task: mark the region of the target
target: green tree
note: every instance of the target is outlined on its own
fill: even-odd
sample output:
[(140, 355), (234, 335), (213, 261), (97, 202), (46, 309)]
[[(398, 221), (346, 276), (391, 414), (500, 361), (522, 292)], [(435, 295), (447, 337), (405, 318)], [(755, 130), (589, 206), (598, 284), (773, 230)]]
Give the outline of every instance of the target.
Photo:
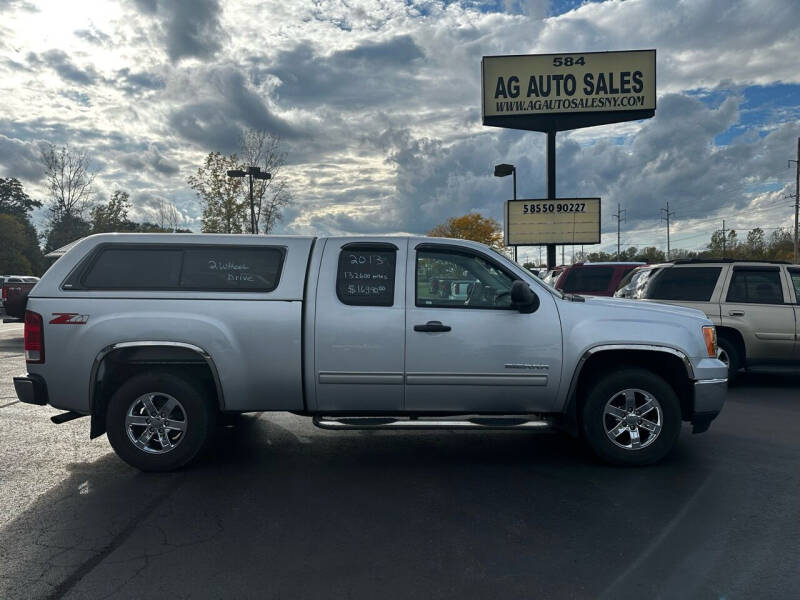
[(632, 260), (639, 262), (645, 262), (651, 264), (664, 262), (666, 259), (665, 253), (661, 250), (652, 246), (650, 247), (646, 247), (637, 253)]
[(26, 242), (26, 235), (25, 228), (19, 218), (6, 214), (0, 214), (0, 238), (3, 242), (0, 246), (0, 273), (7, 274), (29, 274), (33, 272), (33, 266), (23, 252)]
[(766, 236), (762, 228), (753, 228), (747, 235), (747, 240), (746, 244), (749, 257), (754, 258), (764, 258), (767, 248)]
[(51, 224), (45, 236), (45, 254), (52, 251), (90, 234), (91, 232), (91, 225), (79, 216), (63, 214), (51, 222)]
[(91, 210), (91, 229), (92, 233), (116, 232), (123, 232), (134, 231), (137, 225), (128, 219), (128, 212), (131, 208), (131, 204), (128, 192), (117, 190), (112, 195), (108, 203), (95, 206)]
[[(22, 184), (15, 178), (0, 179), (0, 215), (7, 215), (17, 220), (23, 229), (23, 235), (21, 239), (21, 245), (12, 249), (18, 251), (26, 258), (28, 265), (28, 270), (22, 273), (40, 275), (43, 269), (43, 257), (39, 244), (37, 233), (30, 219), (30, 213), (33, 209), (41, 206), (41, 202), (31, 199), (24, 191)], [(15, 242), (0, 236), (4, 246), (10, 246)]]
[(0, 178), (0, 214), (5, 214), (13, 216), (21, 220), (25, 220), (29, 219), (30, 212), (35, 208), (41, 207), (41, 202), (32, 199), (24, 191), (22, 184), (15, 178)]
[(249, 230), (249, 205), (242, 196), (243, 178), (233, 178), (226, 176), (229, 169), (237, 169), (241, 166), (236, 155), (225, 156), (218, 152), (210, 152), (195, 175), (188, 177), (187, 182), (195, 192), (203, 207), (202, 224), (202, 231), (206, 233), (242, 233)]

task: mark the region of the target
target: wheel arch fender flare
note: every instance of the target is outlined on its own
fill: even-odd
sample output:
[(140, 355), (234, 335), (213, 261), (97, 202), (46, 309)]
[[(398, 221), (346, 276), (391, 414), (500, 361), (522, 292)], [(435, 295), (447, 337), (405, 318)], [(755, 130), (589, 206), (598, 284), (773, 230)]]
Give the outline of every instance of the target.
[(657, 353), (670, 355), (680, 360), (686, 373), (687, 381), (691, 381), (695, 379), (694, 369), (688, 355), (681, 350), (668, 345), (646, 344), (601, 344), (586, 349), (578, 360), (570, 381), (563, 412), (560, 418), (562, 429), (575, 436), (579, 435), (578, 394), (578, 385), (583, 371), (590, 359), (602, 353), (631, 353), (640, 356), (645, 356), (649, 352), (651, 356)]
[(93, 362), (90, 374), (89, 389), (89, 403), (91, 414), (90, 438), (95, 438), (105, 433), (105, 406), (108, 402), (99, 396), (99, 387), (101, 370), (112, 355), (126, 351), (131, 352), (150, 353), (136, 364), (187, 364), (164, 360), (164, 356), (171, 354), (192, 357), (192, 363), (205, 364), (209, 369), (215, 388), (219, 409), (224, 410), (224, 397), (222, 384), (217, 367), (210, 353), (203, 348), (186, 342), (157, 340), (150, 341), (143, 340), (135, 341), (119, 342), (106, 346), (98, 353)]

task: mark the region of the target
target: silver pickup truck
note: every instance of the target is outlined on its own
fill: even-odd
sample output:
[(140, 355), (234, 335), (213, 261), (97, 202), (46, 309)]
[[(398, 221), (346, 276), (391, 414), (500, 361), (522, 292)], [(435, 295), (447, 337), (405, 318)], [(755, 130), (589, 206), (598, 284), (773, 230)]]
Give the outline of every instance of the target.
[[(723, 406), (727, 385), (725, 365), (718, 360), (714, 325), (699, 311), (673, 306), (560, 294), (511, 261), (481, 244), (461, 240), (407, 237), (335, 238), (166, 234), (100, 234), (81, 240), (52, 266), (30, 294), (25, 319), (25, 347), (28, 375), (13, 379), (20, 401), (68, 410), (52, 418), (55, 423), (90, 415), (90, 438), (105, 434), (121, 459), (142, 470), (171, 470), (190, 462), (209, 439), (216, 421), (230, 414), (257, 411), (285, 411), (312, 417), (316, 426), (332, 429), (419, 429), (452, 428), (537, 430), (554, 427), (583, 438), (599, 457), (615, 464), (638, 465), (657, 462), (675, 446), (683, 421), (692, 422), (694, 433), (705, 431)], [(459, 282), (459, 294), (447, 283)]]

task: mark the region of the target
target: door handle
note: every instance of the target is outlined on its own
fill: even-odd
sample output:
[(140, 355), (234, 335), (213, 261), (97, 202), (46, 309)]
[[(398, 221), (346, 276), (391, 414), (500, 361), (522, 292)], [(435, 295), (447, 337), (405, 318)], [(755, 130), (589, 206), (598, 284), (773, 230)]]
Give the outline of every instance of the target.
[(414, 331), (423, 332), (447, 332), (451, 331), (451, 327), (443, 324), (439, 321), (428, 321), (427, 323), (414, 325)]
[(731, 311), (727, 314), (730, 316), (744, 316), (746, 312), (742, 311)]

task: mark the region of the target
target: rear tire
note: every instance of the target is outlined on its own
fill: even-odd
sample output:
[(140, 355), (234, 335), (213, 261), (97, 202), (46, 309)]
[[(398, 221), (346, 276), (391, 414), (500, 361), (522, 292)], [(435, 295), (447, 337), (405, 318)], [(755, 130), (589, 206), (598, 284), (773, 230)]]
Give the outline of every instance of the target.
[(737, 344), (727, 337), (721, 335), (718, 339), (718, 346), (717, 357), (728, 366), (728, 382), (730, 383), (734, 381), (738, 374), (738, 372), (742, 365), (742, 360), (739, 349)]
[(171, 471), (184, 466), (197, 456), (209, 438), (215, 426), (216, 409), (202, 388), (179, 376), (164, 372), (154, 372), (137, 375), (125, 381), (112, 397), (106, 414), (106, 428), (108, 438), (117, 455), (130, 465), (143, 471)]
[(652, 372), (641, 368), (626, 368), (601, 377), (587, 393), (582, 412), (582, 432), (585, 440), (596, 455), (606, 462), (617, 465), (636, 466), (652, 464), (664, 458), (675, 446), (681, 429), (681, 413), (679, 401), (673, 389), (664, 379)]

